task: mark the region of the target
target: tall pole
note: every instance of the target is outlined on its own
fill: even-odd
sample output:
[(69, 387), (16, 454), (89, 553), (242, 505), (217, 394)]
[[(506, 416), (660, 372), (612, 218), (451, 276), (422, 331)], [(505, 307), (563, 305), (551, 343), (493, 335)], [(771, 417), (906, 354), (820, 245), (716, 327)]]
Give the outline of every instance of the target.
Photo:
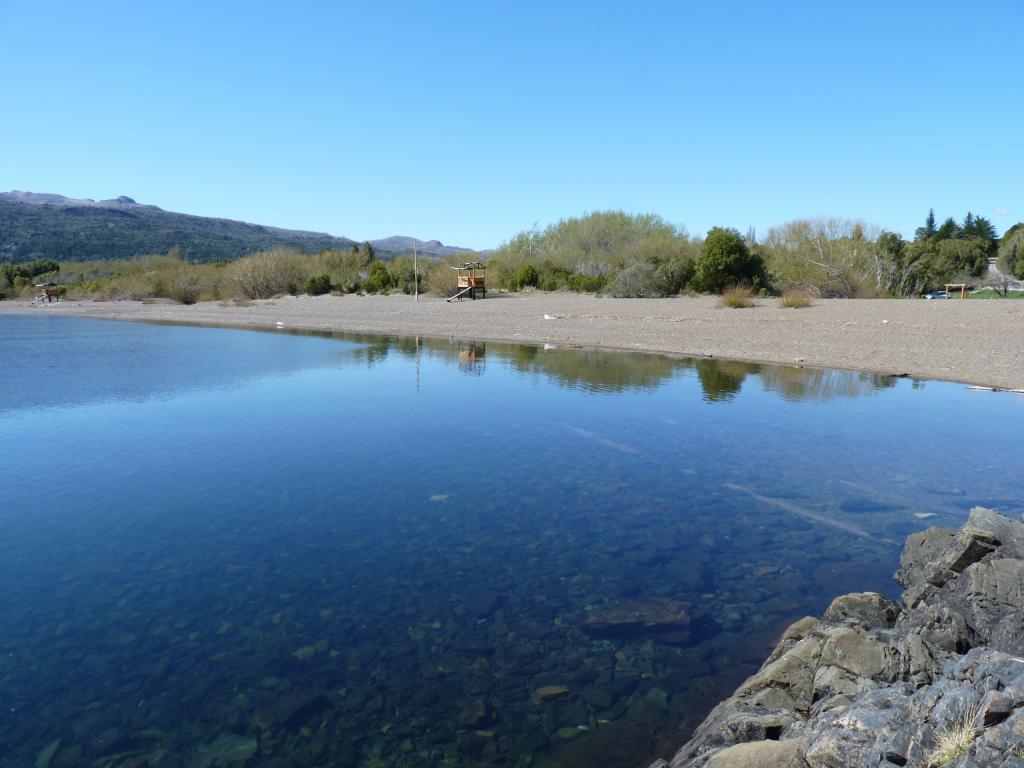
[(416, 248), (415, 241), (413, 242), (414, 260), (414, 291), (415, 301), (418, 302), (418, 257)]

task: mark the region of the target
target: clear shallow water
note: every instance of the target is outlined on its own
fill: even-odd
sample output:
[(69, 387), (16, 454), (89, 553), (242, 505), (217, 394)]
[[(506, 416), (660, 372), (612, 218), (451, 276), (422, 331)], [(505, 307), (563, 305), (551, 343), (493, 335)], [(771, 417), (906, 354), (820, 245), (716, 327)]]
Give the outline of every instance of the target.
[[(784, 625), (852, 589), (896, 592), (890, 580), (904, 535), (932, 524), (957, 525), (974, 503), (1024, 513), (1022, 398), (864, 374), (480, 343), (316, 337), (41, 317), (0, 321), (0, 766), (26, 766), (49, 753), (51, 765), (148, 766), (641, 766), (676, 747), (708, 709), (756, 667)], [(655, 626), (624, 625), (621, 610), (646, 610)]]

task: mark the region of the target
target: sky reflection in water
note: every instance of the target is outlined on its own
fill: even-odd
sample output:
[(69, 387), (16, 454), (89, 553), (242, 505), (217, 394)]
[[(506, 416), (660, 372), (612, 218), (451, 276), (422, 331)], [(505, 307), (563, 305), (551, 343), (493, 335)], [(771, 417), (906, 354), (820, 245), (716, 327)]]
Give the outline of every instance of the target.
[[(0, 767), (29, 765), (59, 738), (52, 765), (118, 765), (142, 755), (154, 766), (274, 765), (405, 766), (468, 765), (635, 766), (672, 749), (715, 701), (756, 668), (782, 627), (847, 590), (896, 591), (890, 579), (904, 535), (932, 524), (957, 525), (975, 503), (1021, 514), (1019, 397), (860, 373), (462, 341), (306, 336), (42, 317), (0, 320), (0, 580), (0, 691)], [(639, 605), (648, 610), (686, 609), (690, 626), (640, 630), (597, 626), (617, 609)], [(547, 685), (569, 689), (544, 702), (536, 692)]]

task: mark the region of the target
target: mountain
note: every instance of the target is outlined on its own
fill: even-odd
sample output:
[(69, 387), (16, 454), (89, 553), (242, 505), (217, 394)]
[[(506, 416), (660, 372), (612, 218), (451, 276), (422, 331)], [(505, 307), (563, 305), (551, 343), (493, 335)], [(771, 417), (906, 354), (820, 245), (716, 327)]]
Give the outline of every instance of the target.
[[(40, 258), (62, 261), (80, 261), (96, 259), (127, 259), (144, 254), (165, 253), (174, 246), (179, 246), (187, 259), (194, 261), (229, 261), (256, 251), (287, 246), (303, 252), (315, 252), (322, 249), (347, 249), (361, 242), (324, 233), (284, 229), (224, 219), (203, 217), (166, 211), (156, 206), (141, 204), (126, 196), (108, 200), (74, 199), (55, 194), (14, 191), (0, 194), (0, 261), (20, 262)], [(435, 240), (425, 242), (407, 237), (391, 237), (370, 242), (381, 259), (411, 252), (414, 241), (418, 252), (429, 258), (469, 250), (448, 247)]]
[(96, 207), (126, 209), (133, 208), (141, 208), (158, 211), (162, 210), (156, 206), (139, 204), (130, 197), (123, 196), (113, 199), (97, 201), (90, 199), (77, 199), (55, 194), (43, 193), (23, 192), (15, 190), (7, 193), (0, 192), (0, 201), (19, 202), (38, 205), (52, 205), (64, 207)]
[(375, 250), (382, 252), (399, 253), (412, 253), (414, 244), (417, 253), (422, 256), (441, 258), (452, 254), (467, 253), (475, 253), (472, 249), (454, 246), (447, 246), (436, 240), (425, 241), (406, 236), (392, 236), (386, 238), (369, 241)]

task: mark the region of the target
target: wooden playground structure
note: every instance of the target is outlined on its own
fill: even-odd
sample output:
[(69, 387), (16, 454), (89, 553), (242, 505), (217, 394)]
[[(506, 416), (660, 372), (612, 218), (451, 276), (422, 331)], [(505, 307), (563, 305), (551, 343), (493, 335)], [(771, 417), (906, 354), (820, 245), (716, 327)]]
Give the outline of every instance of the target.
[(457, 272), (456, 293), (447, 299), (448, 303), (457, 298), (461, 301), (464, 296), (468, 295), (472, 299), (476, 301), (478, 292), (481, 299), (486, 298), (486, 288), (484, 272), (486, 268), (482, 262), (467, 262), (461, 265), (451, 267)]
[(33, 299), (32, 304), (43, 303), (49, 303), (60, 300), (57, 285), (54, 281), (35, 285), (41, 292)]
[(967, 299), (967, 284), (959, 283), (961, 284), (945, 284), (945, 291), (947, 298), (952, 298), (951, 289), (958, 289), (960, 299)]

